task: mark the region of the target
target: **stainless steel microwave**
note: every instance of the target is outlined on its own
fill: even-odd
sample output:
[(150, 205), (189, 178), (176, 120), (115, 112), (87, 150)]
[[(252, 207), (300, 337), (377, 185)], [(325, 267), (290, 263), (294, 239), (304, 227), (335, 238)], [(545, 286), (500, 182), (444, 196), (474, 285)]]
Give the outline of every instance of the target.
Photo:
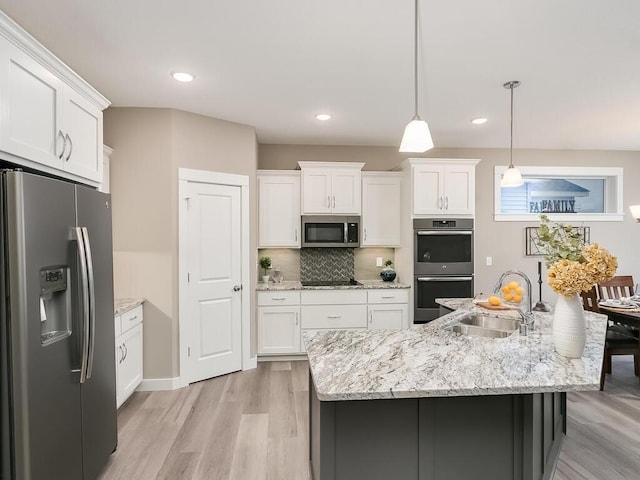
[(359, 247), (359, 229), (360, 217), (356, 216), (316, 215), (302, 215), (302, 248), (309, 247), (313, 248), (324, 247)]

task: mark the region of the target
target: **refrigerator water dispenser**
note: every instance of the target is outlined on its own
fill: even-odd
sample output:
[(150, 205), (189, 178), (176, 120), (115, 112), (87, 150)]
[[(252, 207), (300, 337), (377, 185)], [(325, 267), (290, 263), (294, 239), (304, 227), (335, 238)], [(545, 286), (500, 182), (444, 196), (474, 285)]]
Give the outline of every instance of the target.
[(70, 307), (71, 303), (70, 290), (68, 287), (68, 266), (55, 266), (53, 267), (45, 267), (40, 270), (40, 296), (39, 301), (41, 333), (41, 344), (45, 346), (56, 342), (71, 335), (71, 312)]

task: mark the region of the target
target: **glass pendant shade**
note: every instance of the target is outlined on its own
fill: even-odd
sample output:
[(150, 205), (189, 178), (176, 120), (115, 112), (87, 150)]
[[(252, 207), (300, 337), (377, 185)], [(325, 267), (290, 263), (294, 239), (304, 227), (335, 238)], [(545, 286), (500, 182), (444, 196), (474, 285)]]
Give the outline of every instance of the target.
[(427, 122), (419, 119), (415, 119), (409, 122), (405, 128), (399, 151), (401, 152), (422, 153), (433, 148), (434, 146)]
[(631, 214), (637, 222), (640, 222), (640, 205), (631, 205), (629, 208), (631, 212)]
[(501, 180), (501, 187), (518, 187), (523, 185), (524, 183), (523, 179), (519, 170), (512, 165), (510, 165), (504, 173)]

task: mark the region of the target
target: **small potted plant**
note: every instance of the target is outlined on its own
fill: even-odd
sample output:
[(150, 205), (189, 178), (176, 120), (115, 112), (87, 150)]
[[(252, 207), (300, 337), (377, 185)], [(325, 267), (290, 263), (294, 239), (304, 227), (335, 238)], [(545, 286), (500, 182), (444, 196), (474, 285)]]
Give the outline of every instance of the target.
[(393, 261), (389, 259), (387, 259), (384, 263), (384, 268), (381, 270), (380, 275), (383, 281), (390, 282), (396, 279), (396, 272), (393, 268)]
[(263, 282), (266, 284), (269, 282), (269, 276), (267, 271), (271, 268), (271, 258), (266, 256), (262, 257), (260, 257), (259, 262), (260, 266), (263, 270), (264, 271), (264, 275), (262, 277)]

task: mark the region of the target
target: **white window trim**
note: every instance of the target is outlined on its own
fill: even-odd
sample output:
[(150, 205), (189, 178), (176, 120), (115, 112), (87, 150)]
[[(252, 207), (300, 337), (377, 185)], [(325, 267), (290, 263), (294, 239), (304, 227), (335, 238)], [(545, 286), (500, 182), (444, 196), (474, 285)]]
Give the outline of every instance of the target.
[[(561, 178), (569, 180), (573, 177), (578, 178), (602, 178), (607, 177), (607, 189), (613, 184), (615, 190), (613, 197), (608, 199), (606, 207), (612, 207), (610, 212), (604, 213), (546, 214), (552, 221), (624, 221), (623, 196), (623, 168), (619, 167), (561, 167), (539, 166), (517, 166), (523, 176), (535, 176), (555, 178)], [(536, 213), (518, 214), (500, 214), (501, 196), (500, 180), (507, 168), (506, 166), (495, 166), (494, 171), (494, 221), (537, 221), (540, 215)]]

